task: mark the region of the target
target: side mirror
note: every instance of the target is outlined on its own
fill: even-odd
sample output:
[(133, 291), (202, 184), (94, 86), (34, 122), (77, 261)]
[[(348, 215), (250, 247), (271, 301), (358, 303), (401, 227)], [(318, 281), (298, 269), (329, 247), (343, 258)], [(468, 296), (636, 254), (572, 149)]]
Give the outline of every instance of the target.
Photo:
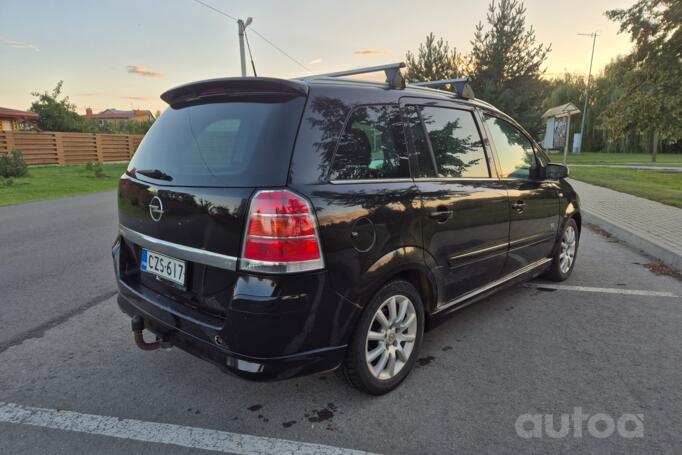
[(569, 176), (569, 168), (563, 164), (555, 163), (547, 163), (545, 170), (545, 175), (546, 179), (553, 180), (559, 180), (565, 178)]

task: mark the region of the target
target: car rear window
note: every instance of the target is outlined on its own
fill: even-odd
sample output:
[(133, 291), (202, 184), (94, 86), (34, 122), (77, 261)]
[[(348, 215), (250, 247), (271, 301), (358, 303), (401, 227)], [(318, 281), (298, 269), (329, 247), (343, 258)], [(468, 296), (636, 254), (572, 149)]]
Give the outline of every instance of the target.
[(195, 105), (179, 108), (169, 107), (154, 124), (142, 141), (128, 167), (128, 173), (139, 179), (161, 185), (186, 186), (227, 186), (232, 187), (282, 185), (286, 184), (289, 163), (305, 100), (301, 97), (254, 97), (253, 99)]

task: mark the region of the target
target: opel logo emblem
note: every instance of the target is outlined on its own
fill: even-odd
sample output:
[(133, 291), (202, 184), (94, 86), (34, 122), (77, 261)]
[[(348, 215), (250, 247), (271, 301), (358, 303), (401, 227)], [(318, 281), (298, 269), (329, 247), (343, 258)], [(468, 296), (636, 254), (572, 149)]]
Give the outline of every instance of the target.
[(156, 222), (160, 221), (161, 218), (164, 212), (163, 207), (162, 201), (158, 196), (154, 196), (148, 205), (151, 218)]

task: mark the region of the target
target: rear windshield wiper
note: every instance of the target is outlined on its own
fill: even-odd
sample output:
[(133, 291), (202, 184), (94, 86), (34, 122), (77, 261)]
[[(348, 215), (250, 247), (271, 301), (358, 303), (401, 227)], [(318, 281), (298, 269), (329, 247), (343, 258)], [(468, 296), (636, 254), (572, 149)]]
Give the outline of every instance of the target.
[(134, 172), (144, 175), (148, 177), (160, 180), (172, 181), (174, 179), (169, 175), (160, 170), (156, 169), (139, 170), (135, 169)]

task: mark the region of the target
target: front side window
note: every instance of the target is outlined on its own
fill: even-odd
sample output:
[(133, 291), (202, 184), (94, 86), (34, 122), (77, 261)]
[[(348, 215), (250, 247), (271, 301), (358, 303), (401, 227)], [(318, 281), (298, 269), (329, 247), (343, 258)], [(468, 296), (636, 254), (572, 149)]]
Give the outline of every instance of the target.
[(490, 116), (486, 116), (485, 121), (490, 131), (500, 162), (503, 178), (517, 178), (532, 179), (537, 178), (537, 173), (538, 169), (537, 162), (531, 141), (516, 127), (504, 120)]
[(438, 177), (453, 178), (488, 178), (490, 175), (481, 138), (472, 113), (468, 111), (448, 108), (430, 106), (421, 108), (421, 117), (427, 132), (435, 160), (436, 171)]
[(341, 137), (334, 158), (330, 175), (330, 180), (389, 179), (410, 177), (409, 162), (405, 148), (404, 134), (398, 106), (392, 105), (372, 105), (359, 107), (352, 112)]

